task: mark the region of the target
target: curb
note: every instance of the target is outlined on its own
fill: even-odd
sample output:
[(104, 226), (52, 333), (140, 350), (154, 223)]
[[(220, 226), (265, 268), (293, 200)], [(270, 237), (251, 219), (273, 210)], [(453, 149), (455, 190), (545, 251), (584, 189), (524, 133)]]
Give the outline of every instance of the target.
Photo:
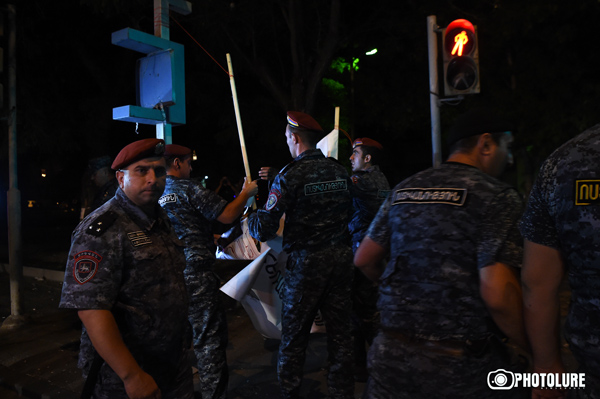
[[(62, 282), (64, 278), (64, 271), (60, 271), (52, 270), (42, 268), (23, 266), (23, 276), (49, 280), (51, 281)], [(10, 268), (9, 264), (4, 263), (0, 263), (0, 271), (5, 273), (10, 274)]]

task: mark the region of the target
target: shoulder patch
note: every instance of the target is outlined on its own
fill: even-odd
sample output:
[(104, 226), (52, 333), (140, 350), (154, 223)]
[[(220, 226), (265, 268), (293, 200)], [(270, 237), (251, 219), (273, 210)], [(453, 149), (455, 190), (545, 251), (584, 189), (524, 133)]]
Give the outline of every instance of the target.
[(85, 250), (87, 251), (82, 251), (74, 255), (74, 260), (73, 275), (75, 279), (79, 284), (83, 284), (91, 280), (95, 275), (97, 271), (102, 258), (99, 254), (93, 251)]
[(174, 193), (169, 193), (171, 194), (162, 195), (164, 196), (160, 197), (158, 201), (160, 206), (163, 206), (167, 203), (173, 203), (177, 202), (178, 198), (176, 194)]
[(99, 237), (117, 220), (118, 214), (114, 212), (106, 212), (97, 217), (88, 227), (86, 230), (86, 233), (94, 236)]
[(267, 201), (264, 207), (265, 210), (270, 210), (274, 208), (281, 196), (280, 192), (276, 189), (272, 189), (270, 193), (269, 194)]
[(435, 203), (442, 204), (446, 204), (458, 206), (463, 206), (466, 200), (467, 194), (467, 190), (463, 188), (407, 188), (396, 190), (393, 194), (392, 205), (397, 205), (405, 203), (431, 204)]
[(599, 193), (600, 187), (600, 180), (594, 179), (595, 180), (587, 179), (575, 180), (575, 206), (590, 205), (598, 205), (600, 202), (600, 197)]

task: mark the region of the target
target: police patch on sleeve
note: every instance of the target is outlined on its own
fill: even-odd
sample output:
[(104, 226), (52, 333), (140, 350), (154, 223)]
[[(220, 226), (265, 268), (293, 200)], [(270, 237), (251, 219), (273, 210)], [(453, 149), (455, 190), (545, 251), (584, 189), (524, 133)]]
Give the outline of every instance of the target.
[(467, 194), (467, 190), (463, 188), (407, 188), (405, 189), (400, 189), (394, 192), (392, 205), (398, 205), (404, 203), (411, 203), (430, 204), (435, 203), (442, 204), (446, 204), (458, 206), (463, 206), (466, 200)]
[(83, 251), (74, 255), (74, 261), (73, 274), (75, 279), (79, 284), (83, 284), (91, 280), (94, 276), (98, 270), (99, 265), (103, 257), (93, 251)]
[(267, 201), (265, 204), (265, 210), (270, 210), (274, 208), (278, 201), (281, 195), (279, 191), (277, 189), (273, 189), (269, 194)]

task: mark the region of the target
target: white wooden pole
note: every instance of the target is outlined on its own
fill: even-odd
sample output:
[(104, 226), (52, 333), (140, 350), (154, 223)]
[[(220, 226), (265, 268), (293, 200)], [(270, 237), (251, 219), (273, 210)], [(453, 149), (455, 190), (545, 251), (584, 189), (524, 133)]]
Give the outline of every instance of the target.
[(228, 69), (230, 77), (230, 82), (232, 93), (233, 100), (236, 119), (237, 123), (238, 131), (242, 154), (243, 158), (247, 181), (251, 181), (251, 177), (249, 163), (247, 155), (240, 114), (235, 83), (230, 54), (228, 52), (226, 55), (227, 57)]
[(334, 128), (335, 130), (339, 130), (339, 125), (340, 111), (340, 107), (335, 107)]

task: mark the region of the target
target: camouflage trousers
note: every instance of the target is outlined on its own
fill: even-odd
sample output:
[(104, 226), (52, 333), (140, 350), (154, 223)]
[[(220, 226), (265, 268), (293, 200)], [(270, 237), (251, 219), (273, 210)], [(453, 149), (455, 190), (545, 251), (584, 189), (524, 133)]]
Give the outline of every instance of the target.
[(567, 399), (600, 399), (600, 369), (598, 363), (600, 359), (594, 358), (590, 359), (588, 355), (580, 350), (571, 346), (572, 352), (579, 365), (579, 366), (576, 372), (585, 374), (585, 388), (567, 390)]
[(371, 344), (377, 333), (379, 325), (379, 313), (377, 309), (378, 289), (378, 285), (367, 278), (358, 268), (354, 268), (354, 278), (352, 286), (352, 300), (353, 304), (352, 321), (352, 333), (354, 341), (354, 348), (355, 364), (357, 368), (361, 367), (366, 368), (366, 346)]
[(228, 377), (228, 371), (226, 355), (226, 350), (228, 342), (228, 333), (226, 317), (220, 298), (220, 278), (210, 269), (197, 270), (193, 273), (186, 273), (185, 278), (190, 298), (189, 317), (193, 333), (193, 346), (196, 359), (201, 390), (201, 398), (206, 399), (218, 399), (227, 397)]
[(279, 350), (278, 367), (278, 377), (283, 399), (298, 398), (302, 379), (305, 354), (309, 339), (311, 327), (318, 310), (320, 310), (326, 325), (329, 366), (328, 383), (330, 399), (350, 399), (354, 397), (353, 363), (350, 313), (351, 309), (351, 289), (353, 274), (351, 247), (339, 246), (310, 253), (306, 251), (294, 251), (289, 254), (283, 289), (282, 306), (282, 337)]
[(493, 390), (488, 384), (488, 375), (500, 369), (515, 372), (524, 372), (524, 369), (517, 365), (513, 366), (505, 361), (510, 357), (491, 348), (482, 352), (472, 353), (468, 350), (429, 347), (421, 343), (400, 341), (393, 335), (380, 331), (370, 348), (368, 357), (369, 376), (362, 399), (428, 399), (432, 398), (459, 399), (475, 399), (498, 398), (523, 399), (532, 397), (529, 389)]

